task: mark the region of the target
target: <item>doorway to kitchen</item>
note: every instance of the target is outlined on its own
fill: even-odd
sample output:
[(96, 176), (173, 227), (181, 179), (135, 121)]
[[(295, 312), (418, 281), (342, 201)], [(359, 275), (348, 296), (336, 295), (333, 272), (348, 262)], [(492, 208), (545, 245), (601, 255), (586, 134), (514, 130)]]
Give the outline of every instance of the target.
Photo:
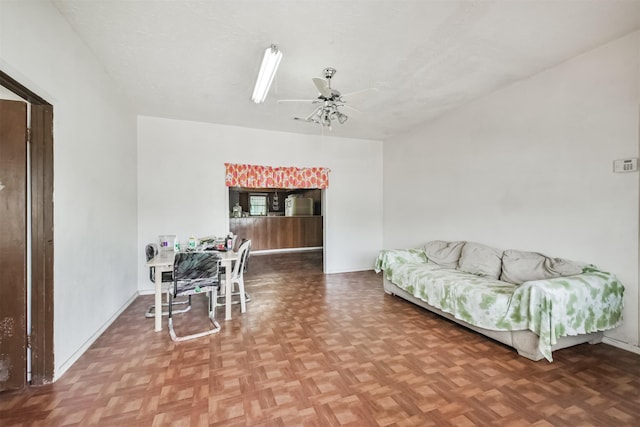
[(241, 238), (248, 235), (252, 242), (252, 253), (260, 253), (284, 251), (297, 251), (322, 250), (324, 237), (323, 224), (322, 189), (263, 189), (236, 187), (229, 187), (229, 230)]
[(252, 240), (252, 253), (266, 253), (316, 250), (321, 252), (324, 261), (326, 246), (326, 193), (329, 183), (328, 177), (330, 169), (323, 167), (278, 167), (259, 165), (225, 163), (225, 184), (229, 189), (228, 198), (229, 230), (240, 238), (247, 236)]

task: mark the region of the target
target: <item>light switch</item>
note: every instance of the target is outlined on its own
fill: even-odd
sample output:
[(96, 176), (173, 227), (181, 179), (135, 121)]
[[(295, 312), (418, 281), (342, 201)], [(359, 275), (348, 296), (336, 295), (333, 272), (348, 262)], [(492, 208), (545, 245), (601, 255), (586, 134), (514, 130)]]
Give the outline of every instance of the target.
[(628, 159), (620, 159), (614, 161), (614, 172), (619, 173), (630, 172), (634, 172), (638, 171), (638, 158), (630, 158)]

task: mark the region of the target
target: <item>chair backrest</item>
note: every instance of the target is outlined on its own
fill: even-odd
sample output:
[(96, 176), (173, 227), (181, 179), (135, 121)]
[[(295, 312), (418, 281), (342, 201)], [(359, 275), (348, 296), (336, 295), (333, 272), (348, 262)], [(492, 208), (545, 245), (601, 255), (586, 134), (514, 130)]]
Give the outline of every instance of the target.
[(150, 260), (158, 254), (158, 249), (156, 244), (152, 243), (146, 245), (145, 249), (146, 261)]
[(180, 252), (175, 254), (174, 263), (174, 295), (184, 295), (186, 294), (200, 292), (200, 288), (217, 286), (219, 282), (218, 272), (219, 268), (220, 258), (219, 254), (215, 252), (196, 252), (184, 253)]
[(232, 278), (242, 278), (248, 258), (250, 252), (251, 244), (251, 240), (245, 240), (240, 246), (238, 250), (238, 260), (235, 264), (233, 269)]
[(245, 243), (245, 242), (249, 241), (249, 247), (248, 247), (245, 259), (243, 266), (243, 273), (246, 273), (248, 270), (249, 262), (251, 247), (251, 241), (247, 240), (248, 239), (243, 238), (241, 243)]
[[(157, 245), (153, 243), (151, 243), (146, 245), (145, 250), (146, 261), (148, 262), (149, 261), (157, 255), (158, 251)], [(152, 283), (156, 282), (155, 281), (155, 267), (149, 267), (149, 278)]]

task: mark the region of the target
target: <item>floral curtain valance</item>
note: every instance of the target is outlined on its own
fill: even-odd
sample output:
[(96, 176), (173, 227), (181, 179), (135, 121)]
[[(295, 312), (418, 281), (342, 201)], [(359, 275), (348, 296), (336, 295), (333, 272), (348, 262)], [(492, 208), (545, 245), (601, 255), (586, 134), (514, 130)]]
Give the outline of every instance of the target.
[(315, 188), (324, 189), (328, 187), (328, 177), (329, 169), (321, 167), (300, 168), (294, 167), (277, 167), (242, 164), (235, 164), (225, 163), (226, 171), (225, 186), (232, 187), (261, 188)]

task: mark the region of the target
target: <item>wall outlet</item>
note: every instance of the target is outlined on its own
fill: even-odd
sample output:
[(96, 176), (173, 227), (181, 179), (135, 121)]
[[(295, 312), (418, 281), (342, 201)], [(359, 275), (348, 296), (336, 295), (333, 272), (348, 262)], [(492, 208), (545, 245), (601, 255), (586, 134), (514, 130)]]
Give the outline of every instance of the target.
[(627, 159), (620, 159), (614, 161), (614, 173), (634, 172), (638, 171), (638, 158), (631, 158)]

